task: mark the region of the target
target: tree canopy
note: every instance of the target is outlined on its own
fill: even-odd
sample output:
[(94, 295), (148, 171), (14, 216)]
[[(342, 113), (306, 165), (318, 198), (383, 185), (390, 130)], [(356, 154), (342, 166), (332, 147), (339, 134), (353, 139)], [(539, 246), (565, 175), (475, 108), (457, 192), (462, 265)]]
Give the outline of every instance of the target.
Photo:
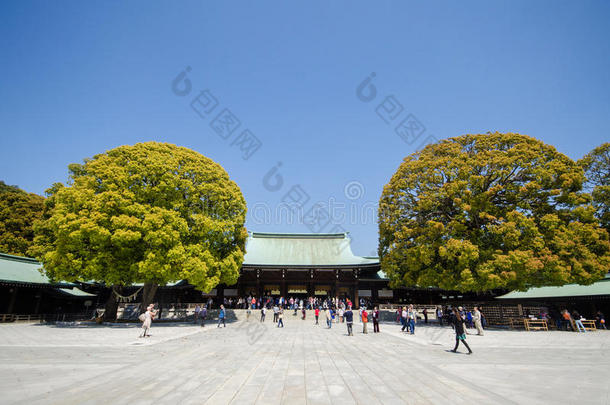
[(610, 265), (608, 233), (599, 224), (594, 216), (595, 210), (590, 204), (591, 197), (582, 191), (584, 175), (581, 167), (551, 146), (531, 137), (512, 133), (492, 133), (481, 135), (466, 135), (441, 141), (406, 157), (383, 191), (380, 201), (379, 214), (380, 253), (382, 269), (388, 274), (392, 286), (432, 286), (463, 291), (481, 291), (499, 288), (524, 289), (532, 286), (557, 285), (568, 283), (589, 284), (603, 277)]
[(51, 279), (76, 280), (96, 280), (119, 286), (139, 282), (159, 284), (186, 279), (198, 289), (208, 291), (219, 283), (234, 284), (237, 280), (244, 253), (247, 233), (244, 227), (246, 208), (245, 201), (239, 188), (220, 165), (192, 150), (165, 143), (148, 142), (129, 146), (121, 146), (85, 160), (83, 164), (69, 164), (70, 178), (67, 185), (56, 184), (48, 190), (43, 219), (36, 225), (35, 252)]
[(44, 198), (36, 194), (26, 192), (15, 186), (6, 185), (3, 181), (0, 181), (0, 252), (21, 256), (28, 256), (28, 250), (32, 245), (34, 237), (34, 230), (33, 225), (35, 221), (41, 217), (43, 210), (43, 204)]
[(585, 171), (586, 183), (591, 192), (593, 199), (593, 203), (596, 209), (596, 214), (602, 226), (610, 233), (610, 143), (604, 143), (583, 157), (579, 162)]

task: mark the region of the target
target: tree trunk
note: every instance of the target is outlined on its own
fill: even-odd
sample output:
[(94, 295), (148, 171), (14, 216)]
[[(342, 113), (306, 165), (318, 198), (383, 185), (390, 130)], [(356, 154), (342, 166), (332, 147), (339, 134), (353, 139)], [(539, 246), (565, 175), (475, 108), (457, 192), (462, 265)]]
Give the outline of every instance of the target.
[(141, 312), (145, 312), (149, 304), (153, 302), (159, 284), (154, 283), (150, 283), (148, 282), (144, 284), (142, 295), (142, 299), (140, 308)]
[(114, 285), (113, 284), (110, 295), (105, 305), (105, 309), (103, 317), (103, 321), (112, 322), (116, 321), (117, 316), (118, 302), (117, 296), (113, 293), (115, 292), (120, 293), (121, 289), (120, 286)]

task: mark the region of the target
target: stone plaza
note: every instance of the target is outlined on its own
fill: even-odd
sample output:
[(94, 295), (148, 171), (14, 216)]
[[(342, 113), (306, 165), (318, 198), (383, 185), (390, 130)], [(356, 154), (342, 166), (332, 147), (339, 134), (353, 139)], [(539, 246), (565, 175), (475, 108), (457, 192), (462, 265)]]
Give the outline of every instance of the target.
[(221, 329), (211, 320), (204, 328), (188, 323), (154, 323), (151, 338), (139, 339), (139, 324), (8, 324), (0, 325), (0, 404), (47, 404), (336, 404), (549, 404), (553, 403), (610, 404), (609, 386), (610, 368), (604, 354), (610, 346), (610, 334), (606, 331), (584, 333), (487, 330), (484, 336), (467, 336), (474, 355), (448, 352), (455, 342), (452, 328), (418, 323), (414, 335), (401, 334), (399, 324), (381, 323), (381, 333), (373, 335), (371, 323), (367, 335), (363, 334), (361, 323), (354, 323), (354, 337), (347, 337), (345, 324), (335, 324), (329, 330), (323, 320), (317, 326), (312, 315), (305, 320), (286, 311), (284, 328), (277, 328), (268, 315), (266, 323), (260, 323), (257, 310), (247, 321), (244, 313)]

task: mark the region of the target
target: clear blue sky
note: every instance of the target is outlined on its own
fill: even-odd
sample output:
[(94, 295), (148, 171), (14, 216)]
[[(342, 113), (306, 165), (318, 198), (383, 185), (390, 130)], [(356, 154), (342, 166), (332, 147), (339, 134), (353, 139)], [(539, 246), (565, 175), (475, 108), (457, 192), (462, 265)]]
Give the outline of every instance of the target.
[[(377, 226), (374, 219), (349, 218), (351, 212), (377, 202), (382, 189), (403, 159), (429, 134), (439, 138), (498, 130), (529, 134), (555, 146), (575, 160), (610, 137), (610, 2), (570, 1), (429, 2), (397, 1), (222, 2), (84, 1), (2, 1), (0, 10), (0, 180), (40, 194), (51, 184), (67, 180), (67, 165), (120, 145), (150, 140), (165, 141), (192, 148), (220, 163), (241, 188), (250, 208), (247, 228), (257, 231), (309, 232), (308, 226), (272, 216), (266, 225), (252, 216), (254, 204), (267, 203), (273, 212), (292, 185), (299, 184), (310, 197), (304, 208), (331, 198), (345, 205), (343, 227), (352, 233), (355, 253), (367, 256), (377, 249)], [(224, 141), (209, 125), (222, 108), (229, 108), (242, 123), (230, 139)], [(411, 113), (427, 128), (418, 141), (409, 145), (394, 132), (395, 125)], [(205, 88), (220, 102), (208, 118), (200, 118), (188, 105)], [(248, 128), (263, 144), (247, 161), (232, 140)], [(404, 107), (399, 117), (386, 125), (375, 109), (390, 94)], [(172, 81), (188, 65), (193, 92), (181, 97), (171, 92)], [(373, 71), (377, 98), (367, 103), (356, 97), (356, 87)], [(278, 192), (263, 186), (263, 176), (279, 161), (284, 184)], [(345, 185), (354, 180), (362, 185), (353, 201), (345, 197)]]

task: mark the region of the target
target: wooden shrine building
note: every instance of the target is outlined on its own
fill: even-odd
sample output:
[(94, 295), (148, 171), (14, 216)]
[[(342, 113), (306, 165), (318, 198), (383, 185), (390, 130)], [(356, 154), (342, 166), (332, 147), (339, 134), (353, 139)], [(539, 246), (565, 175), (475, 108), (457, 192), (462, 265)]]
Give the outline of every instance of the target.
[(311, 296), (349, 298), (357, 302), (359, 298), (366, 298), (375, 301), (392, 297), (392, 291), (387, 288), (388, 282), (380, 271), (380, 260), (375, 257), (363, 257), (354, 255), (351, 249), (350, 240), (347, 233), (310, 234), (294, 233), (266, 233), (250, 232), (246, 246), (246, 253), (237, 284), (233, 286), (228, 286), (218, 293), (225, 297), (238, 296), (244, 297), (250, 294), (257, 296), (294, 297), (305, 298)]

